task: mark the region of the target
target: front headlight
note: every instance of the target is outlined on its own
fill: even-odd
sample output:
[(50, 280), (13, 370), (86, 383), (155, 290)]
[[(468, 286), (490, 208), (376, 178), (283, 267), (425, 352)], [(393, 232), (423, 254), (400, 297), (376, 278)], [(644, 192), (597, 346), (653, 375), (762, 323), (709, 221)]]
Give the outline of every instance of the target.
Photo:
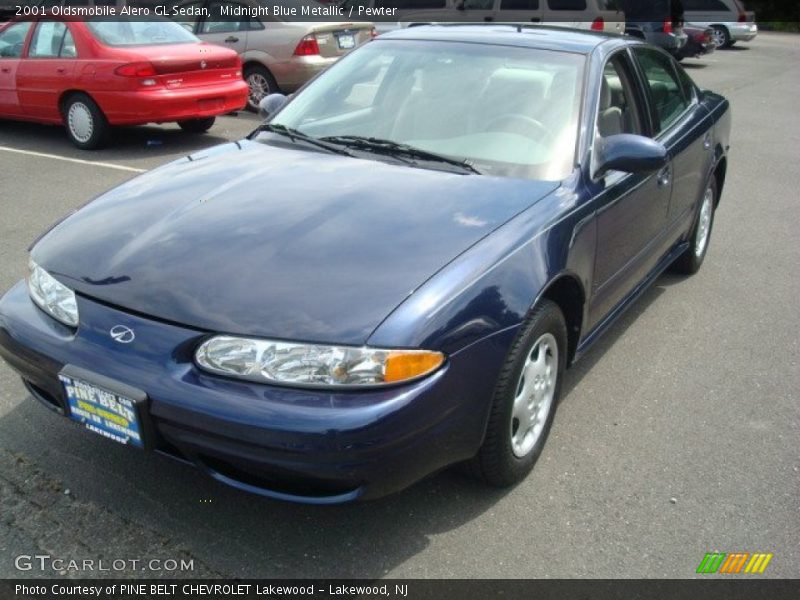
[(77, 327), (79, 320), (78, 309), (74, 292), (62, 284), (30, 259), (29, 264), (29, 272), (27, 283), (30, 296), (39, 307), (53, 318), (70, 327)]
[(251, 339), (228, 336), (217, 336), (204, 342), (195, 353), (196, 362), (201, 368), (213, 373), (259, 382), (312, 387), (362, 387), (376, 386), (413, 380), (431, 373), (442, 365), (445, 357), (442, 353), (422, 350), (397, 350), (295, 343)]

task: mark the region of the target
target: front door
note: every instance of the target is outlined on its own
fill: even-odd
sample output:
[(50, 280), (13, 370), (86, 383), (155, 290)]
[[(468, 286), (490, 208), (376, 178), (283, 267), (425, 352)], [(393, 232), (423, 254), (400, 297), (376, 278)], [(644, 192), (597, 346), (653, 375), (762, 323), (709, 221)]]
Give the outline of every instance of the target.
[[(590, 328), (599, 323), (635, 286), (655, 265), (658, 260), (657, 245), (666, 225), (672, 187), (671, 166), (657, 173), (635, 174), (611, 171), (603, 176), (604, 187), (597, 204), (597, 239), (594, 278), (589, 314)], [(641, 89), (636, 83), (636, 72), (627, 52), (623, 50), (612, 56), (605, 65), (601, 86), (600, 99), (596, 121), (596, 144), (601, 143), (602, 138), (620, 134), (649, 135), (651, 127)]]

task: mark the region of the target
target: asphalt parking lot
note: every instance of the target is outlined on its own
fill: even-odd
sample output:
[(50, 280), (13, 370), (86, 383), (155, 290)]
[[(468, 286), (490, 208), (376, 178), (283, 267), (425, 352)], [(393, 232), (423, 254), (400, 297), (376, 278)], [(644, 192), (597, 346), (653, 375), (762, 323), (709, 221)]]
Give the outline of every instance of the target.
[[(733, 130), (727, 180), (708, 256), (700, 273), (688, 280), (665, 274), (567, 376), (565, 394), (549, 441), (534, 472), (518, 487), (503, 491), (485, 489), (456, 473), (444, 472), (390, 498), (371, 503), (327, 508), (283, 504), (229, 489), (178, 463), (114, 444), (57, 417), (34, 401), (8, 366), (0, 365), (0, 577), (42, 577), (59, 573), (15, 569), (15, 556), (41, 554), (70, 559), (192, 559), (195, 570), (184, 572), (65, 572), (66, 576), (368, 577), (691, 577), (706, 551), (774, 553), (765, 577), (800, 577), (800, 342), (800, 298), (797, 171), (800, 130), (797, 107), (800, 84), (800, 35), (762, 34), (754, 42), (685, 63), (697, 83), (727, 95), (733, 106)], [(143, 171), (202, 147), (242, 137), (258, 123), (254, 114), (221, 117), (209, 134), (192, 137), (172, 125), (118, 130), (109, 149), (89, 153), (74, 149), (59, 128), (0, 121), (0, 292), (25, 275), (27, 245), (54, 221), (97, 194)]]

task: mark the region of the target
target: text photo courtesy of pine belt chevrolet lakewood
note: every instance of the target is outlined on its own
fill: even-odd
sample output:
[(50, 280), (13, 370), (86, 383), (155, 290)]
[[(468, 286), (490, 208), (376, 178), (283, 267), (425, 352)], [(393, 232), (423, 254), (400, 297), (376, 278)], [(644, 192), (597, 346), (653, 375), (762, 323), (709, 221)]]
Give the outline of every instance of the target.
[(637, 39), (553, 28), (494, 25), (419, 26), (387, 33), (349, 54), (292, 97), (271, 94), (261, 104), (269, 118), (245, 139), (203, 150), (131, 179), (66, 217), (38, 239), (30, 249), (29, 275), (0, 299), (0, 355), (19, 373), (31, 394), (49, 408), (114, 441), (180, 458), (226, 484), (269, 497), (299, 502), (329, 504), (383, 497), (454, 463), (466, 463), (473, 474), (491, 486), (509, 486), (527, 476), (541, 452), (555, 415), (563, 374), (665, 268), (692, 275), (703, 264), (725, 181), (731, 121), (728, 100), (695, 84), (670, 54)]

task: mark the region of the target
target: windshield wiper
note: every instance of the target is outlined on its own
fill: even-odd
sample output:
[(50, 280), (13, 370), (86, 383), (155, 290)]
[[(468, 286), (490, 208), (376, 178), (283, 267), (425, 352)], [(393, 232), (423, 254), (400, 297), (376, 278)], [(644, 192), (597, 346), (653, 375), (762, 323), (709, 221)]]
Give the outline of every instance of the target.
[(319, 139), (324, 141), (343, 145), (354, 149), (368, 151), (393, 156), (405, 157), (424, 161), (435, 162), (451, 165), (474, 174), (482, 174), (475, 167), (465, 160), (455, 159), (405, 144), (385, 139), (352, 135), (343, 135), (339, 136), (326, 136)]
[(301, 141), (326, 150), (330, 152), (352, 157), (352, 154), (340, 146), (335, 144), (329, 143), (308, 135), (296, 129), (284, 126), (280, 124), (264, 123), (257, 128), (254, 133), (266, 131), (280, 135), (289, 138), (292, 142)]

